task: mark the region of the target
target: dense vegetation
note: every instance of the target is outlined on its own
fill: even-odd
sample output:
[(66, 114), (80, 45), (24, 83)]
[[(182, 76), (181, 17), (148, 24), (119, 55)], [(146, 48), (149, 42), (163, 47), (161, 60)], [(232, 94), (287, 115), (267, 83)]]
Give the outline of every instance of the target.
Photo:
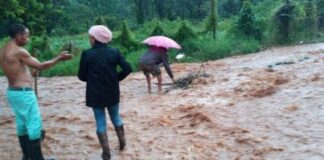
[(152, 35), (166, 35), (178, 41), (182, 46), (184, 50), (170, 50), (171, 61), (176, 61), (172, 58), (180, 52), (186, 53), (186, 62), (211, 60), (239, 54), (255, 52), (268, 46), (321, 41), (324, 41), (324, 0), (318, 0), (217, 0), (89, 0), (0, 0), (0, 37), (3, 37), (0, 42), (1, 47), (6, 40), (6, 30), (10, 24), (18, 22), (25, 24), (30, 28), (33, 36), (31, 42), (27, 47), (31, 53), (37, 53), (39, 59), (44, 60), (49, 59), (63, 49), (69, 49), (77, 56), (71, 61), (63, 63), (41, 74), (45, 76), (62, 75), (73, 75), (77, 73), (80, 51), (90, 47), (86, 33), (89, 27), (94, 24), (103, 24), (108, 26), (113, 32), (114, 37), (111, 46), (118, 47), (135, 69), (137, 68), (137, 58), (145, 52), (146, 46), (140, 42)]

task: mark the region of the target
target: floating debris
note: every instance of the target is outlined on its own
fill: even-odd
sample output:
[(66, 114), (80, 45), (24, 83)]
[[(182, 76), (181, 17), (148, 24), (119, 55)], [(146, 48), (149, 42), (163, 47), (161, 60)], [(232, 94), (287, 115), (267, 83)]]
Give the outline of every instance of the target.
[(186, 89), (190, 87), (190, 86), (194, 81), (195, 80), (201, 78), (206, 78), (211, 77), (211, 75), (206, 73), (204, 63), (202, 63), (198, 71), (199, 72), (193, 73), (189, 73), (187, 76), (177, 79), (174, 83), (170, 84), (171, 86), (170, 88), (166, 89), (165, 93), (166, 92), (168, 92), (173, 89), (179, 89), (177, 88)]

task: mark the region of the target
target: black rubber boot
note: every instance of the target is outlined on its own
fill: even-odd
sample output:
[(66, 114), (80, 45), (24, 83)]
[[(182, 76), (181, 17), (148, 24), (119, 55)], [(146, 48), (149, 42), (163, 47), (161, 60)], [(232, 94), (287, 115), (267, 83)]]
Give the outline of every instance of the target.
[(103, 151), (102, 155), (101, 156), (103, 160), (111, 160), (110, 150), (108, 142), (108, 137), (106, 133), (97, 133), (98, 139), (100, 144)]
[(34, 140), (29, 140), (28, 143), (28, 147), (27, 147), (29, 158), (30, 156), (30, 160), (44, 160), (44, 159), (41, 148), (41, 139), (38, 139)]
[(27, 149), (28, 143), (27, 145), (29, 138), (28, 140), (28, 135), (23, 135), (25, 136), (20, 136), (18, 137), (19, 139), (20, 146), (22, 150), (23, 155), (22, 160), (29, 160), (29, 158)]
[(45, 130), (41, 130), (41, 141), (44, 141), (45, 140), (45, 136), (46, 132)]
[(124, 150), (124, 149), (126, 145), (125, 134), (123, 125), (116, 127), (115, 128), (118, 138), (119, 142), (119, 147), (121, 148), (119, 148), (121, 151)]

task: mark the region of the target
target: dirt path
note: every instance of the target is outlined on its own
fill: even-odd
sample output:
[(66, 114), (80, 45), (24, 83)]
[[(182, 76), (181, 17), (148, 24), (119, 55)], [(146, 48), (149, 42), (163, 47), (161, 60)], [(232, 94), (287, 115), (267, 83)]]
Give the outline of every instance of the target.
[[(154, 93), (150, 95), (146, 93), (145, 78), (141, 73), (134, 73), (121, 83), (122, 92), (121, 113), (126, 126), (127, 148), (124, 152), (119, 152), (116, 134), (110, 122), (108, 132), (113, 160), (156, 160), (216, 160), (275, 160), (320, 160), (324, 159), (324, 43), (306, 45), (275, 48), (255, 54), (234, 57), (205, 63), (206, 72), (210, 77), (196, 79), (188, 89), (173, 89), (163, 94), (156, 94), (157, 86), (153, 86)], [(100, 147), (96, 138), (94, 120), (92, 111), (84, 105), (85, 84), (79, 81), (74, 77), (39, 78), (40, 104), (45, 128), (48, 132), (44, 146), (44, 152), (46, 156), (52, 156), (61, 160), (100, 159)], [(5, 90), (7, 83), (5, 79), (0, 77), (0, 160), (20, 159), (21, 154), (15, 132), (15, 128), (12, 113), (5, 101)], [(172, 66), (177, 79), (199, 70), (200, 64), (176, 64)], [(165, 84), (171, 82), (164, 71)], [(166, 84), (164, 91), (169, 88)]]

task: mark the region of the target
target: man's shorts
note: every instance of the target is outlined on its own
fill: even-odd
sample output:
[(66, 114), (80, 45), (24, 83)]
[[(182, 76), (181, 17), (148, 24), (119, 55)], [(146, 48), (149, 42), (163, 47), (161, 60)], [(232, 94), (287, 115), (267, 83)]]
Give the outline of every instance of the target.
[(9, 87), (7, 90), (7, 98), (10, 105), (15, 114), (16, 122), (17, 135), (19, 136), (28, 135), (30, 140), (33, 140), (41, 138), (42, 121), (37, 100), (35, 93), (32, 89), (27, 87), (23, 88)]
[(159, 76), (161, 73), (160, 67), (158, 65), (154, 64), (146, 64), (142, 62), (139, 63), (140, 68), (141, 72), (142, 70), (143, 72), (146, 76), (150, 76), (148, 75), (151, 74), (155, 77)]

